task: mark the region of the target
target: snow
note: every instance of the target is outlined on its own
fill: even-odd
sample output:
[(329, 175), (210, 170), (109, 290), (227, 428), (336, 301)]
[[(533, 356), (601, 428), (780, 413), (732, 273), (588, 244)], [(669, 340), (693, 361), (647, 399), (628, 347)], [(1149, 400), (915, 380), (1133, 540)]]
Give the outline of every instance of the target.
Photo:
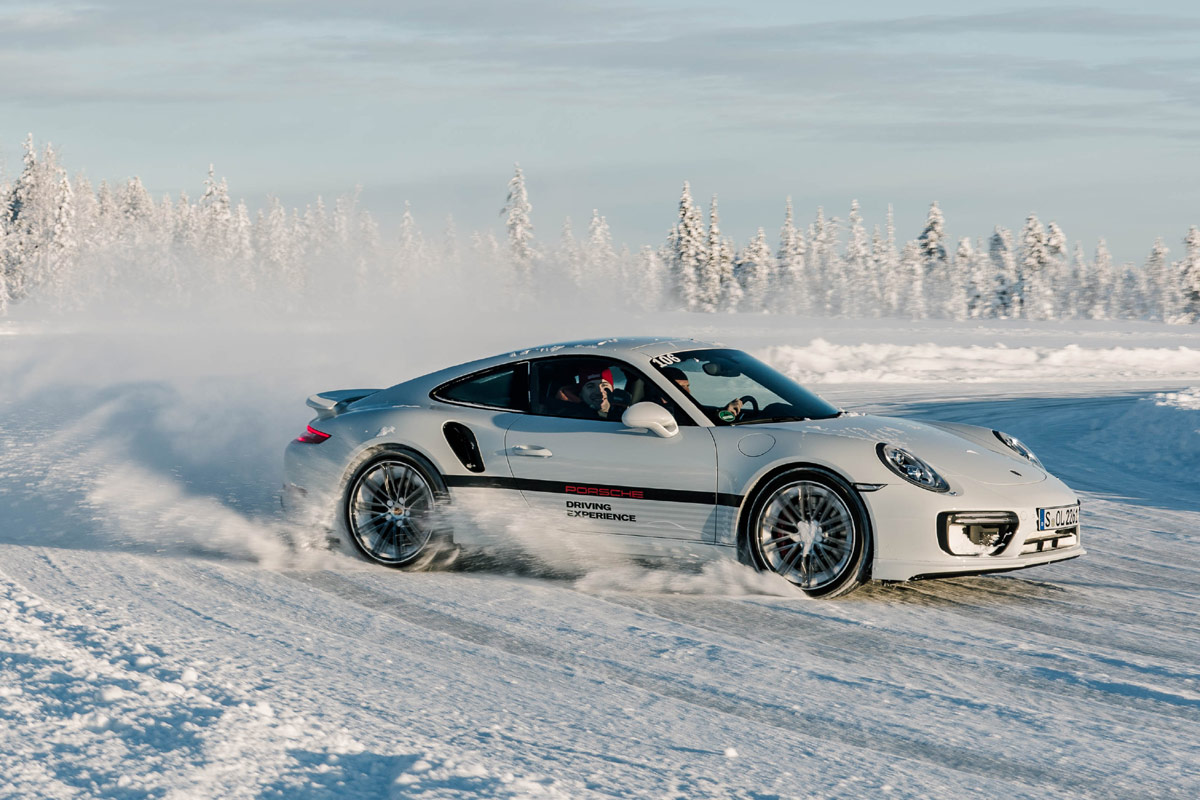
[[(9, 327), (0, 354), (0, 797), (325, 798), (363, 797), (621, 798), (964, 797), (1061, 798), (1194, 797), (1200, 794), (1200, 566), (1200, 331), (1142, 323), (967, 323), (781, 319), (757, 316), (625, 315), (601, 308), (587, 314), (497, 315), (450, 327), (434, 310), (393, 314), (382, 337), (378, 319), (306, 321), (270, 319), (213, 328), (202, 320), (90, 319)], [(282, 446), (310, 419), (303, 400), (315, 391), (390, 383), (468, 358), (614, 333), (695, 335), (750, 349), (849, 409), (989, 424), (1018, 436), (1083, 497), (1085, 558), (1010, 575), (870, 586), (840, 601), (812, 601), (733, 562), (672, 568), (572, 558), (463, 559), (452, 571), (398, 574), (322, 548), (322, 533), (287, 524), (276, 511)], [(562, 535), (513, 524), (515, 534), (535, 553)]]

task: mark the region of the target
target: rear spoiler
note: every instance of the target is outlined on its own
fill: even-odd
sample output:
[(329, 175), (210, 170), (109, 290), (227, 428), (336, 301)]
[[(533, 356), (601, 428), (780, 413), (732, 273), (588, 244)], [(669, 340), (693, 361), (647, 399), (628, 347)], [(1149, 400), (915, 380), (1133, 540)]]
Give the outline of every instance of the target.
[(337, 416), (350, 404), (382, 390), (379, 389), (352, 389), (344, 390), (329, 391), (309, 396), (306, 402), (307, 406), (317, 411), (319, 420)]

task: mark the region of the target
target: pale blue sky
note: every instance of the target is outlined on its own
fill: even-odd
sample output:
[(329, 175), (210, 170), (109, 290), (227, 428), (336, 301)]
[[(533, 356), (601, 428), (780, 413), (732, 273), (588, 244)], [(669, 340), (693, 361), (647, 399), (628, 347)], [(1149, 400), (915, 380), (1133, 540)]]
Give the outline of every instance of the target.
[(916, 237), (930, 200), (941, 201), (951, 235), (986, 236), (996, 223), (1018, 228), (1028, 211), (1055, 221), (1090, 250), (1103, 234), (1119, 258), (1141, 260), (1159, 234), (1178, 256), (1187, 225), (1200, 223), (1200, 11), (1191, 3), (1091, 3), (1085, 6), (1038, 6), (1017, 3), (575, 2), (552, 0), (410, 2), (223, 0), (178, 5), (154, 0), (25, 3), (0, 0), (0, 149), (11, 173), (26, 131), (55, 144), (67, 165), (97, 180), (140, 176), (153, 193), (197, 193), (210, 161), (252, 205), (274, 192), (291, 205), (363, 186), (364, 201), (387, 222), (408, 199), (425, 231), (435, 234), (452, 211), (461, 232), (501, 222), (497, 216), (514, 160), (526, 170), (538, 237), (554, 241), (567, 214), (582, 231), (593, 206), (607, 216), (619, 242), (658, 244), (671, 223), (682, 180), (690, 180), (699, 198), (720, 194), (723, 229), (743, 243), (760, 224), (774, 237), (788, 194), (805, 222), (819, 205), (844, 218), (852, 197), (860, 199), (868, 224), (882, 222), (887, 203), (895, 204), (900, 237)]

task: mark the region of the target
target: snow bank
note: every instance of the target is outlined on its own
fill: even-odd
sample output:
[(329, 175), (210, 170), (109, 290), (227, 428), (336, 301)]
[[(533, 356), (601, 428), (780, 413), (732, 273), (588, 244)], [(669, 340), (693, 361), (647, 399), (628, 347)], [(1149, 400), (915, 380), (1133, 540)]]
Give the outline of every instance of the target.
[(1200, 387), (1194, 387), (1178, 392), (1158, 393), (1154, 395), (1155, 405), (1173, 407), (1189, 410), (1200, 410)]
[(1078, 345), (1009, 347), (1004, 344), (957, 346), (952, 341), (910, 345), (880, 343), (844, 345), (817, 338), (806, 346), (780, 346), (764, 348), (758, 356), (802, 383), (815, 384), (859, 383), (927, 383), (950, 382), (977, 383), (1044, 383), (1050, 390), (1066, 382), (1093, 381), (1113, 382), (1154, 379), (1188, 381), (1200, 378), (1200, 347), (1151, 348), (1135, 347), (1085, 348)]

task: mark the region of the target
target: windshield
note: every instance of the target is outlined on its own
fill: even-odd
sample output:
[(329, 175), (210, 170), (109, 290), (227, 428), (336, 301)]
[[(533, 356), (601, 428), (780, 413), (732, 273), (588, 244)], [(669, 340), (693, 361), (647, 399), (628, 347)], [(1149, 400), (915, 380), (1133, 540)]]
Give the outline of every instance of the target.
[(839, 410), (774, 369), (741, 351), (729, 349), (705, 349), (668, 354), (652, 359), (652, 364), (662, 375), (682, 389), (715, 425), (730, 425), (833, 418), (839, 415)]

